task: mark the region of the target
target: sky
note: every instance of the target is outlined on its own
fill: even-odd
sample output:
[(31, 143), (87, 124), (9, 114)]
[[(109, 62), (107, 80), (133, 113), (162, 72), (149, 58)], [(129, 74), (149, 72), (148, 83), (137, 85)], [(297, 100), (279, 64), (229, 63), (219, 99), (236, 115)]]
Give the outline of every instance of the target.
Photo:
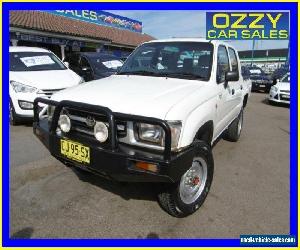
[[(109, 12), (137, 20), (143, 22), (143, 32), (152, 36), (158, 39), (170, 38), (175, 37), (201, 37), (205, 38), (206, 26), (206, 18), (205, 11), (201, 11), (197, 10), (193, 11), (183, 10), (178, 11), (170, 10), (159, 11), (153, 10), (106, 10)], [(263, 49), (288, 48), (288, 41), (284, 40), (272, 40), (270, 41), (256, 41), (255, 45), (255, 49)], [(237, 50), (252, 50), (252, 41), (247, 41), (229, 41)]]

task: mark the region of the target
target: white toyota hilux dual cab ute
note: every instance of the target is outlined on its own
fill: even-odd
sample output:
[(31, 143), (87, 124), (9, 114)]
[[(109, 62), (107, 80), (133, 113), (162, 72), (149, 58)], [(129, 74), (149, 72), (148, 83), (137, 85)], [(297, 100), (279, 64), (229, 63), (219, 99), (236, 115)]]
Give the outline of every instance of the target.
[(34, 120), (33, 129), (35, 134), (56, 158), (68, 166), (74, 166), (120, 182), (146, 182), (159, 183), (158, 199), (162, 207), (172, 216), (183, 217), (193, 213), (202, 205), (209, 191), (213, 178), (214, 164), (211, 147), (221, 134), (231, 141), (237, 141), (241, 133), (243, 122), (243, 111), (247, 103), (251, 87), (249, 82), (243, 80), (237, 51), (226, 43), (201, 39), (169, 39), (146, 42), (134, 50), (118, 73), (107, 78), (89, 82), (56, 93), (49, 99), (36, 98), (34, 105)]

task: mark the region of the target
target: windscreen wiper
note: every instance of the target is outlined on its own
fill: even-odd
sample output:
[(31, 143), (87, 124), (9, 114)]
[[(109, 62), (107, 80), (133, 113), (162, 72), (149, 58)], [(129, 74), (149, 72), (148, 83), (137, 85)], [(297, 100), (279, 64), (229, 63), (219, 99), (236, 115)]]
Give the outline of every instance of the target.
[(155, 76), (159, 76), (159, 74), (154, 72), (143, 70), (139, 70), (141, 71), (129, 71), (119, 72), (118, 75), (148, 75)]
[(204, 80), (208, 78), (201, 76), (189, 73), (166, 73), (165, 76), (168, 77), (180, 78), (189, 79), (199, 79)]

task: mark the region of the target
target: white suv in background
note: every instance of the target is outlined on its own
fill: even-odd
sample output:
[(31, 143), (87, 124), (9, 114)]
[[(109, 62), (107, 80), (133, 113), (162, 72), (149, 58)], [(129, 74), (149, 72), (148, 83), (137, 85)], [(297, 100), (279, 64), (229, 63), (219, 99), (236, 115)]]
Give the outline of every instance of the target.
[(9, 83), (10, 105), (10, 124), (15, 125), (23, 119), (28, 118), (33, 118), (33, 102), (36, 97), (50, 97), (55, 92), (78, 84), (82, 82), (81, 77), (71, 70), (67, 68), (55, 54), (45, 49), (30, 47), (9, 47), (10, 60)]

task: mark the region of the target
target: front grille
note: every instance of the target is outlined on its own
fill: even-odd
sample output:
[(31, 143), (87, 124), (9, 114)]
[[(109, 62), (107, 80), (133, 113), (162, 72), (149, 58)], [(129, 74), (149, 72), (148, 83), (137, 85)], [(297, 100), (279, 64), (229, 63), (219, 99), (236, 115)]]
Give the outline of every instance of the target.
[[(89, 124), (88, 119), (92, 120), (96, 122), (99, 121), (105, 123), (109, 130), (109, 124), (107, 116), (104, 114), (94, 113), (92, 112), (82, 111), (70, 108), (64, 108), (63, 111), (67, 113), (70, 118), (71, 122), (71, 129), (73, 133), (78, 133), (85, 136), (90, 138), (96, 140), (94, 136), (94, 124)], [(117, 133), (118, 138), (126, 137), (127, 133), (127, 123), (126, 121), (122, 121), (116, 120), (117, 132)], [(109, 143), (109, 140), (105, 142), (105, 143)]]
[(290, 93), (290, 90), (280, 90), (280, 92), (285, 93)]
[(287, 95), (284, 95), (280, 94), (280, 100), (289, 101), (290, 101), (289, 94), (287, 98)]

